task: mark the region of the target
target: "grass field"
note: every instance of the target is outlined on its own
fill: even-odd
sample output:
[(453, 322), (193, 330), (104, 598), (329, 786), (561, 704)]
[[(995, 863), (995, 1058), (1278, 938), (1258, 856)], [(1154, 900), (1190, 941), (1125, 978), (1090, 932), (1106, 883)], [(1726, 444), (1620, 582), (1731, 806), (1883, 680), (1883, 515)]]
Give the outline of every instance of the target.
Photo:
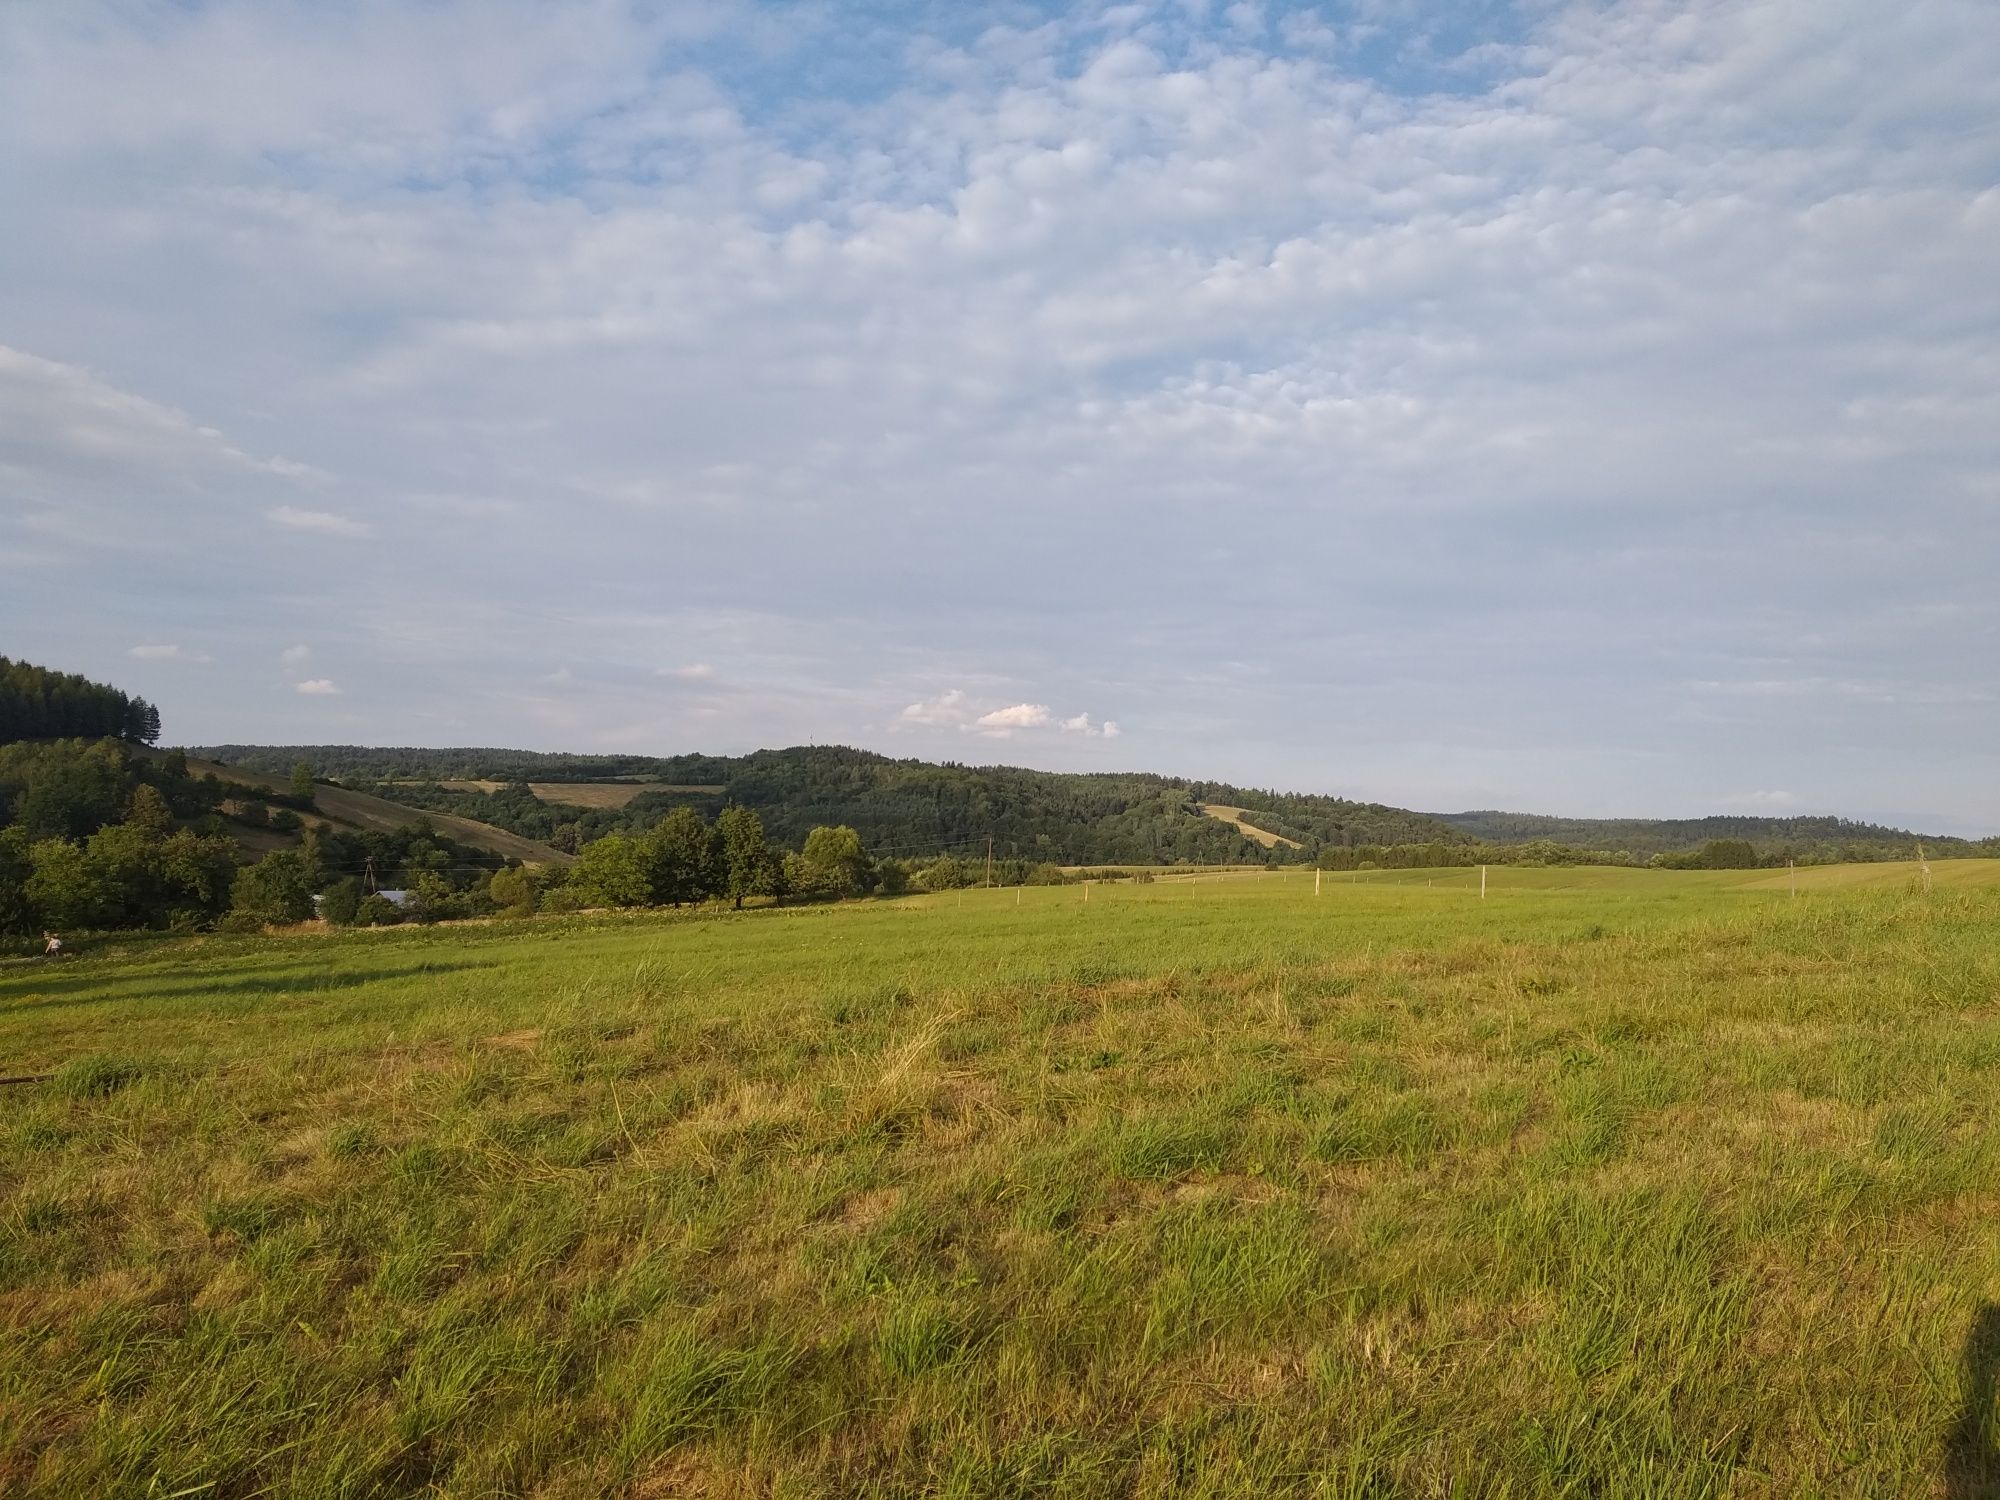
[(53, 1078), (0, 1091), (0, 1492), (12, 1495), (990, 1495), (1992, 1495), (2000, 1295), (2000, 865), (1946, 863), (1926, 892), (1909, 865), (1775, 874), (1500, 869), (1484, 902), (1474, 872), (1304, 873), (956, 894), (833, 907), (145, 945), (0, 975), (3, 1071)]

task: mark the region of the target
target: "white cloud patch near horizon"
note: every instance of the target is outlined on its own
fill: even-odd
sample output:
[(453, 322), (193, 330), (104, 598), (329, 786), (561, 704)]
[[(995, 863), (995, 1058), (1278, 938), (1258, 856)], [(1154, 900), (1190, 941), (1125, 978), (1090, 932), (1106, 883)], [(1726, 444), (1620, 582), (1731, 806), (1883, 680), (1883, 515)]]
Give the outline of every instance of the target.
[(979, 705), (966, 691), (953, 689), (937, 697), (905, 706), (896, 720), (896, 728), (945, 729), (1005, 740), (1032, 731), (1051, 730), (1103, 739), (1117, 737), (1120, 732), (1116, 722), (1099, 723), (1087, 713), (1061, 718), (1046, 704), (1025, 701), (988, 708)]
[(1005, 738), (1016, 731), (1045, 728), (1055, 721), (1047, 705), (1020, 703), (981, 714), (970, 726), (977, 732)]
[(330, 696), (339, 695), (341, 690), (331, 680), (323, 678), (301, 680), (294, 685), (294, 691), (299, 694), (310, 696)]

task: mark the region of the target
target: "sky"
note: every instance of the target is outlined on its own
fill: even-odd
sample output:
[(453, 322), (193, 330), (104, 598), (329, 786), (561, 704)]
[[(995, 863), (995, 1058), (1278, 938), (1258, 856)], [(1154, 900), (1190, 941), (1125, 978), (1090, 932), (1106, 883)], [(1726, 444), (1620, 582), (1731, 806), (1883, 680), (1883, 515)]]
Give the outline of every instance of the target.
[(0, 8), (0, 652), (114, 682), (161, 705), (168, 741), (470, 745), (666, 754), (824, 742), (960, 762), (1165, 772), (1415, 806), (1637, 816), (1828, 812), (1968, 835), (2000, 832), (2000, 25), (1989, 0), (1688, 0), (1684, 3), (776, 3), (499, 0), (15, 0)]

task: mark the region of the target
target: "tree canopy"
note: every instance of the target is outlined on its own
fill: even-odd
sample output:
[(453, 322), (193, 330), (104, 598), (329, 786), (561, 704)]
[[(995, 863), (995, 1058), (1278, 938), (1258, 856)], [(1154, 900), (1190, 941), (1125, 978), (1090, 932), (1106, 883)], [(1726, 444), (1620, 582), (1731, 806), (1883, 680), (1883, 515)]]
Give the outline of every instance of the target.
[(158, 710), (142, 699), (77, 675), (0, 657), (0, 745), (23, 740), (106, 737), (152, 744), (162, 732)]

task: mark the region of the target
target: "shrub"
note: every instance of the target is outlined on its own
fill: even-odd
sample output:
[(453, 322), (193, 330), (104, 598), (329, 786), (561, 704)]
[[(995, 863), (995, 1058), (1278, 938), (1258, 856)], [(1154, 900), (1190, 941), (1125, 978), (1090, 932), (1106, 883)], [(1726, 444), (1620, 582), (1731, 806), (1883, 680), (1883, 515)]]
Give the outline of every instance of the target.
[(402, 912), (395, 904), (379, 894), (370, 894), (359, 901), (355, 917), (356, 925), (372, 927), (394, 925), (402, 922)]

